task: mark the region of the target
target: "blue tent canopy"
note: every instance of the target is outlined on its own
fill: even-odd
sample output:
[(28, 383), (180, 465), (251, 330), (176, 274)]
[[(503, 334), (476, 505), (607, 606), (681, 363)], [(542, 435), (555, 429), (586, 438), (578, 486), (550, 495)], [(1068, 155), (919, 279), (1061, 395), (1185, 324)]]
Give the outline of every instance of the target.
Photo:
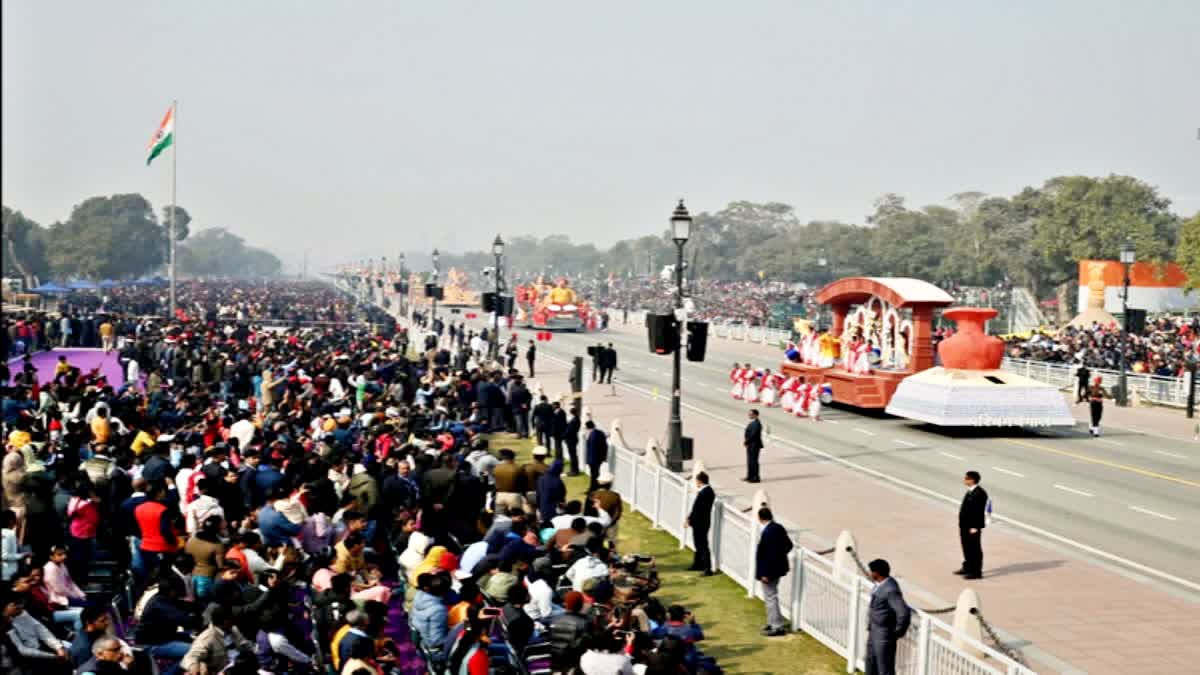
[(95, 290), (99, 288), (95, 283), (85, 280), (74, 280), (68, 283), (68, 288), (75, 290)]
[(112, 288), (118, 286), (118, 282), (111, 279), (105, 279), (99, 282), (99, 287), (103, 289)]
[(57, 294), (69, 292), (71, 289), (58, 285), (51, 281), (42, 284), (36, 287), (29, 289), (29, 292), (45, 294)]

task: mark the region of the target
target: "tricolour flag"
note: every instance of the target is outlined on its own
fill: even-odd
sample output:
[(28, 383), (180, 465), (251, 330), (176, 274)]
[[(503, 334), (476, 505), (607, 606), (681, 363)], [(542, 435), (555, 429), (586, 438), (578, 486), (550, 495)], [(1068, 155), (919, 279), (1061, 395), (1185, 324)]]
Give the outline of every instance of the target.
[(174, 129), (174, 104), (167, 111), (160, 124), (147, 146), (147, 157), (146, 161), (147, 165), (173, 143)]

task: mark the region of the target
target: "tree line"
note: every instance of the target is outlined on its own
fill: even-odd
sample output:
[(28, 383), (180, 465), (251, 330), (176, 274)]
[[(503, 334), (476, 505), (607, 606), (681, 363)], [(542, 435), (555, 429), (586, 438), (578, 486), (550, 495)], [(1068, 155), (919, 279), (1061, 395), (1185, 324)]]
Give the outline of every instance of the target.
[[(66, 220), (44, 227), (8, 205), (3, 207), (3, 257), (4, 275), (44, 281), (52, 279), (64, 281), (76, 278), (126, 280), (161, 271), (169, 257), (168, 234), (171, 207), (163, 207), (161, 220), (149, 201), (138, 193), (91, 197), (75, 206)], [(277, 275), (282, 267), (281, 261), (268, 251), (247, 245), (244, 240), (222, 228), (211, 228), (191, 234), (192, 217), (183, 207), (175, 208), (178, 271), (181, 275), (205, 276), (260, 277)]]
[[(1171, 202), (1152, 186), (1131, 176), (1110, 175), (1105, 177), (1059, 176), (1006, 197), (967, 191), (950, 196), (946, 204), (911, 207), (901, 195), (883, 194), (863, 223), (820, 220), (802, 221), (792, 205), (735, 201), (718, 211), (696, 214), (685, 254), (692, 273), (703, 279), (772, 280), (818, 284), (849, 275), (914, 277), (934, 282), (950, 281), (961, 285), (990, 286), (1005, 282), (1027, 287), (1043, 298), (1066, 292), (1077, 277), (1077, 262), (1082, 259), (1115, 259), (1127, 238), (1134, 243), (1139, 260), (1162, 261), (1177, 260), (1193, 278), (1200, 281), (1200, 213), (1187, 220), (1171, 211)], [(546, 273), (641, 275), (675, 263), (676, 249), (665, 226), (661, 234), (619, 241), (608, 249), (572, 242), (567, 236), (517, 237), (505, 248), (509, 269), (519, 275)], [(492, 255), (484, 250), (442, 258), (447, 264), (477, 269), (494, 265)]]

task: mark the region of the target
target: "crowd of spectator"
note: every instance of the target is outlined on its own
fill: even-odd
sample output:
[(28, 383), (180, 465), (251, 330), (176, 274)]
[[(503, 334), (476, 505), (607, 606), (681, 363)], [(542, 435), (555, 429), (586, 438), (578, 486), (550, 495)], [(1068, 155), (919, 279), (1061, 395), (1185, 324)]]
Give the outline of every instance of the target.
[[(1082, 364), (1090, 368), (1119, 369), (1121, 354), (1121, 331), (1118, 325), (1094, 325), (1090, 328), (1067, 327), (1056, 332), (1038, 331), (1027, 337), (1010, 339), (1006, 345), (1009, 357), (1067, 364)], [(1170, 377), (1182, 376), (1187, 370), (1189, 360), (1197, 355), (1197, 337), (1200, 333), (1200, 318), (1187, 319), (1181, 316), (1159, 318), (1148, 322), (1142, 330), (1133, 332), (1128, 336), (1126, 351), (1127, 367), (1134, 372)]]
[[(793, 306), (809, 302), (808, 294), (803, 287), (783, 282), (688, 280), (685, 292), (694, 305), (692, 316), (698, 320), (718, 322), (732, 321), (754, 326), (765, 326), (772, 317), (772, 308), (778, 305)], [(602, 305), (622, 310), (658, 312), (667, 312), (673, 307), (676, 284), (673, 276), (648, 278), (601, 280), (580, 282), (578, 286), (584, 296), (599, 301)]]
[[(146, 673), (153, 664), (168, 672), (402, 674), (572, 671), (590, 675), (720, 672), (697, 646), (704, 634), (685, 608), (659, 604), (653, 561), (615, 550), (622, 500), (611, 488), (605, 434), (575, 412), (531, 389), (518, 369), (486, 359), (483, 340), (461, 326), (440, 337), (444, 324), (417, 320), (433, 329), (424, 334), (372, 315), (328, 287), (293, 282), (182, 285), (178, 316), (163, 319), (142, 313), (163, 308), (160, 288), (65, 303), (61, 317), (31, 314), (18, 320), (37, 331), (6, 333), (8, 352), (25, 355), (3, 377), (3, 572), (0, 587), (0, 673)], [(74, 366), (68, 350), (49, 371), (38, 371), (30, 354), (64, 344), (49, 330), (57, 318), (97, 325), (71, 332), (66, 345), (110, 347), (124, 377)], [(563, 476), (587, 469), (594, 489), (569, 500)], [(529, 435), (538, 438), (532, 459), (520, 465), (506, 444)], [(345, 322), (300, 327), (298, 321)]]

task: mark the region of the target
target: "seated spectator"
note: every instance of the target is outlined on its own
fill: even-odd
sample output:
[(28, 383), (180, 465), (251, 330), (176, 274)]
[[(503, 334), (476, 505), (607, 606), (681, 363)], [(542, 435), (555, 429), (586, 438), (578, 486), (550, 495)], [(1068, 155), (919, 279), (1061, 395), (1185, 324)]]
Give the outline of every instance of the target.
[(126, 675), (134, 662), (133, 653), (125, 649), (119, 640), (110, 636), (101, 636), (92, 645), (89, 659), (80, 665), (75, 672), (79, 675)]
[(364, 671), (368, 675), (384, 675), (384, 670), (375, 658), (375, 644), (369, 640), (359, 640), (352, 643), (348, 656), (340, 671), (340, 675), (363, 675)]
[(35, 669), (39, 672), (58, 673), (70, 672), (71, 663), (69, 653), (65, 645), (50, 631), (48, 627), (25, 611), (24, 602), (20, 594), (5, 589), (0, 599), (0, 614), (2, 614), (4, 634), (19, 656), (29, 665), (31, 670)]
[(571, 581), (573, 590), (582, 591), (585, 583), (588, 579), (599, 579), (608, 577), (609, 569), (604, 557), (606, 552), (602, 541), (597, 538), (593, 538), (588, 541), (586, 549), (586, 555), (575, 562), (565, 573), (566, 578)]
[(535, 628), (533, 621), (523, 609), (529, 599), (529, 594), (525, 587), (519, 583), (509, 590), (507, 601), (502, 608), (500, 618), (508, 640), (518, 655), (523, 654), (527, 645), (533, 636)]
[(366, 610), (356, 610), (347, 613), (346, 624), (336, 631), (331, 642), (331, 659), (336, 671), (341, 672), (342, 664), (349, 661), (354, 650), (355, 642), (365, 642), (371, 645), (374, 654), (374, 640), (368, 632), (370, 618)]
[(447, 659), (448, 671), (459, 675), (488, 675), (490, 671), (487, 648), (484, 642), (491, 620), (481, 615), (482, 607), (474, 604), (470, 609), (465, 623), (466, 627), (454, 645)]
[(185, 546), (185, 552), (192, 557), (194, 564), (192, 575), (193, 592), (197, 600), (205, 601), (210, 597), (218, 570), (224, 564), (226, 551), (225, 546), (220, 537), (220, 533), (224, 525), (222, 517), (218, 515), (212, 515), (205, 519), (199, 530), (189, 538)]
[(72, 665), (78, 668), (93, 657), (93, 645), (97, 639), (107, 634), (111, 626), (111, 622), (107, 608), (99, 605), (84, 607), (80, 619), (82, 629), (77, 631), (68, 651), (71, 657)]
[(549, 640), (551, 647), (553, 670), (567, 671), (576, 665), (590, 641), (592, 624), (582, 613), (584, 599), (582, 593), (571, 591), (565, 595), (563, 600), (564, 612), (550, 619), (548, 629)]
[(442, 574), (423, 574), (419, 576), (417, 586), (418, 590), (414, 599), (411, 621), (413, 631), (420, 636), (421, 643), (426, 646), (436, 659), (443, 656), (441, 646), (448, 630), (448, 608), (444, 600), (450, 585)]
[[(191, 646), (187, 631), (199, 626), (197, 618), (180, 600), (183, 590), (181, 581), (172, 576), (164, 576), (159, 581), (157, 592), (145, 607), (135, 632), (137, 644), (147, 647), (152, 657), (178, 662), (186, 655)], [(170, 673), (179, 673), (179, 668), (177, 662)]]
[(233, 613), (226, 608), (218, 605), (214, 607), (210, 614), (208, 627), (198, 634), (181, 661), (179, 666), (189, 675), (213, 675), (221, 672), (235, 659), (237, 651), (245, 651), (254, 648), (235, 625)]
[(634, 675), (632, 660), (626, 651), (634, 642), (634, 633), (627, 633), (623, 640), (610, 633), (595, 636), (579, 660), (579, 671), (584, 675)]
[(70, 606), (81, 607), (88, 598), (75, 582), (68, 567), (68, 554), (66, 548), (61, 545), (56, 545), (51, 548), (48, 559), (43, 568), (43, 578), (48, 598), (52, 605), (56, 607), (66, 607)]

